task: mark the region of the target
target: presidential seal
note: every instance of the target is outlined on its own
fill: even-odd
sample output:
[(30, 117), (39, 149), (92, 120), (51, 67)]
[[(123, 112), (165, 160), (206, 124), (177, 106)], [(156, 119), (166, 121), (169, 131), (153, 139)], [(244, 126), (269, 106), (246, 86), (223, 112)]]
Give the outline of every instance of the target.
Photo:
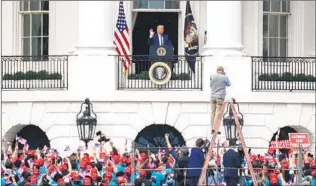
[(162, 47), (159, 47), (157, 50), (157, 55), (160, 56), (165, 56), (166, 54), (166, 49)]
[(149, 77), (152, 82), (157, 85), (163, 85), (167, 83), (171, 79), (172, 73), (171, 69), (168, 64), (167, 64), (163, 62), (154, 62), (156, 63), (152, 64), (149, 70)]

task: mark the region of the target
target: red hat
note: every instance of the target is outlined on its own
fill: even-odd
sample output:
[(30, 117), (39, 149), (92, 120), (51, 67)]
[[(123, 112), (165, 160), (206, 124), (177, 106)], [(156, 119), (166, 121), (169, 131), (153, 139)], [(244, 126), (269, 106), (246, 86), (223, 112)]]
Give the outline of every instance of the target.
[(315, 169), (316, 169), (316, 162), (315, 161), (311, 161), (313, 162), (310, 162), (310, 168)]
[(145, 170), (141, 170), (140, 173), (140, 177), (146, 177), (147, 174)]
[(316, 170), (313, 170), (311, 173), (312, 177), (315, 178), (316, 178)]
[(62, 178), (60, 178), (56, 181), (59, 183), (64, 183), (64, 179)]
[(275, 173), (271, 173), (269, 176), (270, 180), (272, 178), (277, 178), (279, 176)]

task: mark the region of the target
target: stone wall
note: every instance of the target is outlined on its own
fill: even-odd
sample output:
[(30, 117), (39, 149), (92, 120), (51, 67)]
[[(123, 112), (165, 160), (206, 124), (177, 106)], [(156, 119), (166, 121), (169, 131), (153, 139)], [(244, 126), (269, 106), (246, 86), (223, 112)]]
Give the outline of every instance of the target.
[[(97, 130), (100, 130), (112, 138), (119, 147), (123, 149), (125, 139), (134, 140), (138, 133), (147, 126), (153, 124), (167, 124), (175, 127), (183, 136), (186, 141), (188, 146), (193, 146), (196, 139), (200, 137), (205, 138), (210, 132), (210, 103), (179, 103), (157, 102), (93, 102), (94, 110), (97, 114), (98, 118)], [(36, 102), (32, 103), (3, 103), (2, 118), (2, 133), (7, 141), (12, 141), (16, 134), (24, 125), (31, 124), (38, 125), (47, 135), (50, 140), (52, 146), (61, 149), (68, 143), (76, 148), (79, 142), (76, 124), (76, 114), (79, 112), (81, 103), (77, 102)], [(244, 117), (244, 123), (243, 132), (246, 142), (249, 147), (267, 147), (268, 143), (272, 136), (280, 127), (287, 126), (291, 126), (300, 132), (309, 132), (311, 141), (314, 142), (315, 134), (315, 106), (312, 104), (252, 104), (240, 103), (240, 110)], [(253, 151), (263, 151), (263, 149), (257, 149), (253, 148)], [(224, 135), (224, 129), (222, 126), (221, 130)]]

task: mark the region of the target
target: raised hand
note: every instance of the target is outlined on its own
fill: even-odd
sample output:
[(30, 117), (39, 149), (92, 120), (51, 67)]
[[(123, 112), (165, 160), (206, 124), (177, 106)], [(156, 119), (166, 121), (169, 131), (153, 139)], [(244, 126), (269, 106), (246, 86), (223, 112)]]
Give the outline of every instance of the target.
[(155, 32), (154, 32), (152, 28), (149, 30), (150, 37), (151, 36), (153, 36)]

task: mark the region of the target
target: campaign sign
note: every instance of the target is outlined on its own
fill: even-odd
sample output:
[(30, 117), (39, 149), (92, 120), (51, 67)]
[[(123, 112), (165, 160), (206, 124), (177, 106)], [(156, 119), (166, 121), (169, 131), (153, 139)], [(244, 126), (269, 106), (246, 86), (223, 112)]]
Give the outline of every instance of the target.
[[(290, 147), (290, 141), (288, 140), (282, 140), (278, 141), (278, 148), (283, 149), (289, 149)], [(270, 143), (270, 147), (275, 148), (276, 148), (276, 141), (271, 141)]]
[(309, 135), (308, 133), (289, 133), (289, 137), (291, 148), (295, 148), (295, 149), (299, 148), (299, 144), (301, 144), (301, 147), (306, 150), (309, 150), (310, 146)]

